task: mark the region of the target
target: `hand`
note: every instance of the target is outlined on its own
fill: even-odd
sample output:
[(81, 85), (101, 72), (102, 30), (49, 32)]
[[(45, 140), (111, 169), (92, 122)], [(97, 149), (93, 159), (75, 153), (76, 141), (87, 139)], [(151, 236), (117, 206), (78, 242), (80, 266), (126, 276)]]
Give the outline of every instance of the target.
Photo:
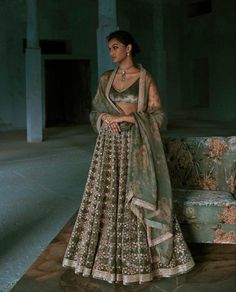
[(110, 123), (109, 121), (104, 121), (104, 125), (110, 128), (113, 132), (117, 134), (120, 133), (120, 129), (119, 124), (114, 122)]
[(131, 115), (122, 115), (116, 116), (118, 115), (112, 115), (105, 113), (103, 113), (101, 118), (102, 118), (104, 125), (110, 128), (113, 132), (117, 133), (121, 132), (120, 131), (119, 123), (124, 122), (132, 123), (135, 124), (135, 120), (133, 116)]
[(103, 114), (102, 117), (103, 122), (104, 126), (106, 126), (110, 128), (113, 132), (117, 134), (120, 133), (120, 128), (118, 123), (124, 121), (121, 118), (121, 116), (117, 116), (108, 114)]

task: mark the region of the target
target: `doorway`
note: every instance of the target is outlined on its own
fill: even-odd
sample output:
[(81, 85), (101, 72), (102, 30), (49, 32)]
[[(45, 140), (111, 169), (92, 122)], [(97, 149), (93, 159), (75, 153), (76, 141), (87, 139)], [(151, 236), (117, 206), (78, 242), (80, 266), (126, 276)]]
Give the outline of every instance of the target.
[(45, 114), (46, 122), (46, 127), (67, 126), (89, 123), (89, 114), (91, 107), (90, 80), (90, 60), (73, 60), (75, 59), (65, 60), (52, 59), (50, 60), (45, 60), (45, 98), (46, 116)]

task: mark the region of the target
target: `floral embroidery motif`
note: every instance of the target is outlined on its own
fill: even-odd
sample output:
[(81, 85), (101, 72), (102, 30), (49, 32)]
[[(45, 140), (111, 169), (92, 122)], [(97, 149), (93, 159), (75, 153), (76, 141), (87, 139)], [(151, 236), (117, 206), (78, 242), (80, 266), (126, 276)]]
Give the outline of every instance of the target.
[(80, 273), (85, 276), (89, 275), (112, 282), (121, 281), (125, 283), (150, 281), (156, 276), (168, 277), (172, 275), (185, 272), (192, 268), (194, 264), (191, 255), (185, 242), (177, 220), (174, 217), (174, 228), (173, 255), (169, 264), (165, 266), (158, 262), (158, 255), (152, 247), (150, 248), (148, 244), (146, 231), (144, 226), (138, 218), (133, 214), (127, 201), (126, 183), (127, 177), (128, 161), (131, 139), (131, 131), (125, 131), (118, 135), (112, 133), (112, 132), (102, 128), (97, 140), (83, 198), (66, 252), (64, 257), (63, 264), (66, 267), (73, 267), (76, 273)]
[(172, 184), (173, 188), (196, 189), (222, 191), (228, 191), (236, 196), (236, 142), (235, 137), (192, 137), (178, 138), (162, 137)]

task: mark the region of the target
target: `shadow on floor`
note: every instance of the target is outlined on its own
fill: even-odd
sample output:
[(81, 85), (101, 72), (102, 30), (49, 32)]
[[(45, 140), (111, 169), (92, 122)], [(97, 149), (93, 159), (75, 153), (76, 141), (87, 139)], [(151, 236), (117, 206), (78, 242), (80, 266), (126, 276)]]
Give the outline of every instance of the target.
[(23, 292), (27, 291), (34, 292), (80, 291), (81, 292), (107, 292), (114, 291), (121, 292), (130, 291), (134, 292), (175, 291), (181, 292), (208, 291), (220, 292), (224, 291), (231, 292), (235, 291), (235, 287), (236, 279), (235, 275), (236, 267), (236, 245), (202, 244), (189, 244), (190, 249), (196, 262), (195, 268), (189, 273), (175, 277), (166, 279), (156, 279), (151, 282), (140, 285), (136, 284), (132, 285), (110, 284), (104, 281), (82, 276), (75, 275), (72, 269), (64, 269), (61, 265), (62, 260), (75, 220), (75, 214), (68, 223), (48, 246), (42, 254), (38, 258), (14, 287), (11, 292)]

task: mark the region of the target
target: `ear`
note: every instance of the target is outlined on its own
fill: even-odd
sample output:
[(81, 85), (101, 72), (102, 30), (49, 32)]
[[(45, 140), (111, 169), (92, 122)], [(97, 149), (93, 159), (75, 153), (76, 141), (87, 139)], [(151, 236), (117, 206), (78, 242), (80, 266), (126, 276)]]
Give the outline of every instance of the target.
[(128, 45), (127, 45), (126, 49), (127, 53), (131, 53), (132, 49), (132, 45), (130, 44)]

